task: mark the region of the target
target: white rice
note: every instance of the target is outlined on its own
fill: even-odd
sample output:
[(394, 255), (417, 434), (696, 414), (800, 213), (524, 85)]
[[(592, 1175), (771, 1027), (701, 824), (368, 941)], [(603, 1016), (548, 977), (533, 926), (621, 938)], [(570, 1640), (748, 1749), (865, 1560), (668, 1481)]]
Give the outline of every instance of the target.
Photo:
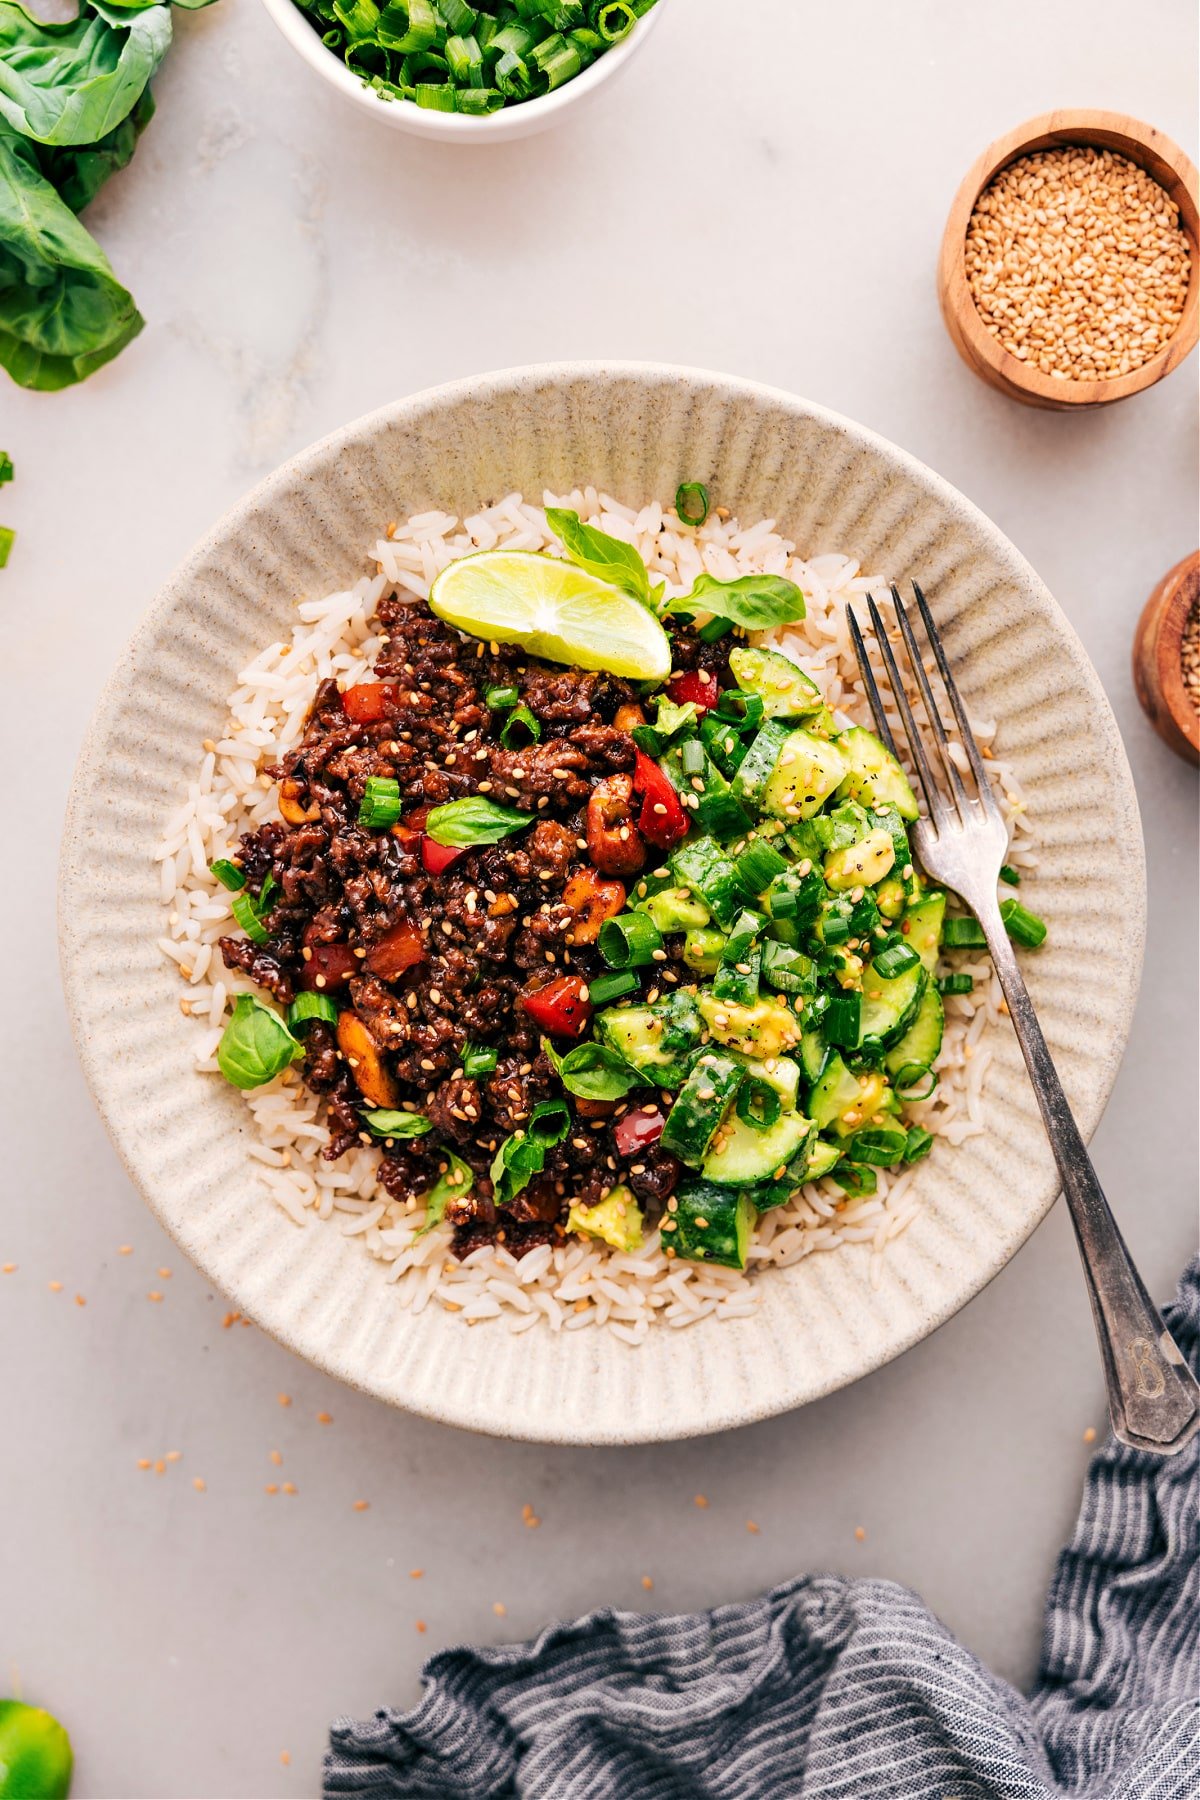
[[(245, 1097), (258, 1135), (251, 1149), (262, 1188), (298, 1227), (329, 1220), (385, 1264), (399, 1303), (416, 1313), (434, 1302), (469, 1322), (500, 1318), (514, 1331), (604, 1326), (629, 1344), (639, 1344), (653, 1325), (683, 1327), (709, 1315), (726, 1319), (752, 1315), (761, 1295), (756, 1274), (850, 1242), (868, 1246), (872, 1285), (881, 1284), (885, 1249), (919, 1214), (921, 1170), (879, 1171), (876, 1195), (845, 1199), (829, 1180), (808, 1186), (791, 1203), (761, 1216), (745, 1272), (667, 1259), (656, 1232), (632, 1255), (577, 1237), (516, 1259), (503, 1246), (480, 1249), (460, 1263), (449, 1254), (451, 1228), (441, 1225), (422, 1238), (423, 1208), (392, 1200), (374, 1180), (378, 1152), (366, 1146), (326, 1163), (323, 1103), (290, 1071)], [(297, 742), (319, 681), (332, 677), (345, 687), (364, 675), (380, 646), (372, 615), (385, 592), (424, 598), (437, 572), (457, 556), (497, 547), (559, 551), (541, 508), (513, 493), (470, 518), (430, 511), (389, 529), (372, 551), (376, 571), (344, 592), (298, 602), (291, 642), (270, 644), (240, 673), (219, 738), (205, 740), (197, 769), (156, 850), (168, 927), (159, 947), (178, 965), (184, 988), (180, 1007), (196, 1021), (197, 1068), (218, 1078), (215, 1053), (231, 997), (253, 985), (224, 966), (215, 941), (234, 927), (227, 893), (208, 872), (212, 860), (232, 854), (241, 835), (279, 817), (276, 784), (260, 772)], [(844, 604), (871, 591), (880, 599), (888, 584), (839, 552), (802, 558), (768, 518), (748, 528), (714, 511), (699, 531), (687, 527), (657, 501), (637, 510), (589, 488), (544, 502), (576, 509), (587, 521), (636, 546), (653, 575), (681, 594), (702, 570), (724, 579), (762, 571), (788, 576), (805, 591), (808, 616), (769, 637), (813, 676), (841, 722), (871, 723), (848, 634)], [(984, 1130), (982, 1092), (1001, 995), (990, 961), (959, 962), (976, 977), (972, 995), (948, 997), (938, 1088), (930, 1100), (908, 1108), (912, 1117), (951, 1147)], [(989, 768), (1010, 824), (1010, 862), (1023, 870), (1037, 865), (1015, 772), (996, 759)], [(995, 722), (976, 720), (976, 737), (989, 746)]]

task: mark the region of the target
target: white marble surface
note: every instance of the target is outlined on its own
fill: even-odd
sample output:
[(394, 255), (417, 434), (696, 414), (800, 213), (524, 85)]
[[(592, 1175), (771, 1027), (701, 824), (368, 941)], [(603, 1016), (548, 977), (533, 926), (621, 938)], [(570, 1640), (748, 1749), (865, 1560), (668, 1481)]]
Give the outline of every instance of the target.
[[(421, 1658), (462, 1639), (499, 1641), (596, 1605), (688, 1607), (739, 1597), (808, 1568), (869, 1572), (914, 1584), (970, 1646), (1019, 1683), (1035, 1671), (1042, 1592), (1076, 1506), (1088, 1425), (1102, 1426), (1101, 1380), (1068, 1221), (1057, 1212), (999, 1280), (935, 1338), (871, 1379), (802, 1413), (715, 1440), (614, 1453), (497, 1444), (403, 1417), (337, 1388), (249, 1329), (221, 1329), (224, 1309), (145, 1214), (93, 1115), (68, 1039), (56, 973), (54, 878), (59, 820), (78, 738), (108, 666), (160, 580), (221, 511), (271, 465), (340, 422), (408, 390), (476, 370), (557, 356), (644, 356), (714, 366), (786, 386), (866, 421), (924, 458), (993, 514), (1047, 579), (1093, 655), (1121, 723), (1138, 784), (1150, 858), (1150, 948), (1130, 1052), (1095, 1147), (1099, 1167), (1151, 1287), (1165, 1299), (1196, 1235), (1195, 775), (1163, 750), (1136, 708), (1127, 665), (1134, 621), (1149, 587), (1195, 540), (1195, 365), (1130, 405), (1084, 419), (1024, 411), (986, 390), (957, 362), (938, 317), (932, 279), (941, 226), (959, 176), (986, 142), (1032, 113), (1059, 104), (1103, 105), (1149, 118), (1195, 152), (1196, 15), (1182, 0), (1072, 8), (1015, 0), (1000, 10), (945, 0), (811, 7), (789, 0), (738, 0), (737, 21), (766, 55), (720, 43), (722, 0), (674, 0), (654, 42), (596, 108), (547, 137), (481, 152), (420, 145), (375, 128), (317, 85), (251, 0), (176, 15), (177, 44), (158, 85), (159, 114), (130, 169), (106, 190), (89, 219), (150, 321), (138, 343), (80, 390), (45, 397), (0, 388), (0, 438), (19, 470), (0, 507), (20, 538), (0, 585), (6, 833), (4, 1162), (0, 1292), (0, 1679), (62, 1714), (78, 1746), (77, 1796), (312, 1795), (328, 1718), (415, 1698)], [(175, 1448), (183, 1455), (161, 1478), (136, 1463)], [(294, 1480), (295, 1498), (263, 1494), (270, 1480)]]

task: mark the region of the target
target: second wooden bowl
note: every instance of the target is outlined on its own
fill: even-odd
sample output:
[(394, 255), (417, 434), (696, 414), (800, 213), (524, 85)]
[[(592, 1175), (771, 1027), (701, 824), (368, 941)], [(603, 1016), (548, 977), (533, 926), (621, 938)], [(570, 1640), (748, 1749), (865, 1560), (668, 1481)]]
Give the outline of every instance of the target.
[[(1197, 198), (1197, 171), (1183, 151), (1158, 130), (1126, 115), (1090, 109), (1070, 109), (1039, 115), (989, 146), (973, 166), (958, 190), (944, 233), (938, 272), (939, 301), (949, 334), (967, 365), (992, 387), (1027, 404), (1059, 410), (1104, 405), (1148, 389), (1180, 363), (1196, 345), (1200, 326), (1200, 215)], [(1081, 144), (1123, 155), (1146, 170), (1176, 202), (1191, 254), (1190, 279), (1181, 322), (1171, 338), (1156, 355), (1130, 374), (1099, 380), (1060, 379), (1046, 375), (1010, 353), (987, 328), (968, 287), (965, 268), (966, 231), (978, 197), (1000, 171), (1021, 157), (1039, 151)]]
[(1140, 616), (1133, 648), (1133, 676), (1139, 700), (1159, 735), (1175, 752), (1193, 763), (1200, 762), (1200, 716), (1184, 683), (1182, 668), (1183, 633), (1192, 608), (1200, 604), (1200, 550), (1179, 561), (1156, 586)]

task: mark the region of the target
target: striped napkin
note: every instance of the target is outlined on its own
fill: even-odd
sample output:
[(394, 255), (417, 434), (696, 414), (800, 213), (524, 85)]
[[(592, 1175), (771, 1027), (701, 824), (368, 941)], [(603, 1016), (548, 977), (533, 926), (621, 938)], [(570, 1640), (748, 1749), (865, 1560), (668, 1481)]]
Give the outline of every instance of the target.
[[(543, 1800), (1048, 1800), (1196, 1800), (1200, 1793), (1200, 1667), (1196, 1579), (1198, 1522), (1197, 1442), (1175, 1459), (1158, 1460), (1109, 1441), (1092, 1462), (1074, 1539), (1061, 1555), (1050, 1591), (1039, 1680), (1028, 1699), (994, 1676), (957, 1643), (914, 1594), (890, 1582), (819, 1576), (796, 1579), (754, 1601), (691, 1616), (644, 1616), (605, 1610), (548, 1629), (530, 1645), (442, 1651), (427, 1663), (425, 1697), (412, 1712), (378, 1711), (371, 1720), (333, 1724), (324, 1793), (410, 1800), (521, 1797)], [(1169, 1324), (1194, 1368), (1200, 1360), (1200, 1267), (1187, 1270)]]

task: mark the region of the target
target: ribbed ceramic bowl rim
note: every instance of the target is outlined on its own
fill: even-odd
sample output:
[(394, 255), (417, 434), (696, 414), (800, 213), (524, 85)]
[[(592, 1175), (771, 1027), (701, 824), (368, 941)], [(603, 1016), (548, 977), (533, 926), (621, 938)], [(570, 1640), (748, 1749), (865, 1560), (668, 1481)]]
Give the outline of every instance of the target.
[[(130, 1177), (163, 1227), (175, 1235), (168, 1198), (139, 1167), (130, 1147), (126, 1110), (114, 1098), (88, 1032), (88, 969), (84, 964), (73, 896), (78, 883), (86, 890), (88, 874), (71, 859), (85, 824), (81, 797), (90, 778), (101, 779), (99, 760), (137, 652), (169, 619), (197, 571), (221, 545), (235, 538), (280, 491), (314, 474), (341, 448), (388, 427), (411, 425), (453, 404), (498, 395), (531, 384), (543, 388), (587, 380), (657, 384), (689, 384), (727, 397), (791, 411), (842, 434), (942, 500), (1039, 597), (1093, 710), (1116, 786), (1112, 801), (1125, 828), (1122, 942), (1128, 976), (1115, 1052), (1107, 1059), (1089, 1104), (1076, 1110), (1085, 1138), (1093, 1134), (1109, 1097), (1132, 1020), (1142, 968), (1146, 923), (1145, 868), (1137, 800), (1119, 732), (1101, 684), (1074, 630), (1028, 563), (988, 517), (926, 465), (868, 428), (779, 388), (695, 368), (650, 362), (573, 362), (519, 366), (435, 386), (370, 412), (322, 438), (281, 465), (230, 509), (170, 576), (135, 629), (102, 692), (83, 739), (66, 808), (59, 878), (59, 936), (63, 981), (73, 1037), (92, 1096)], [(855, 1372), (813, 1384), (778, 1386), (754, 1402), (690, 1426), (665, 1418), (631, 1436), (612, 1420), (597, 1420), (594, 1430), (564, 1428), (558, 1420), (490, 1420), (475, 1406), (412, 1399), (372, 1387), (369, 1372), (344, 1368), (318, 1343), (306, 1342), (291, 1321), (230, 1293), (243, 1312), (277, 1341), (350, 1385), (425, 1416), (472, 1430), (542, 1442), (621, 1444), (696, 1436), (780, 1414), (863, 1377), (931, 1334), (987, 1285), (1025, 1242), (1056, 1200), (1059, 1184), (1050, 1174), (1019, 1227), (917, 1326), (896, 1336), (879, 1355), (869, 1354)], [(182, 1246), (208, 1280), (222, 1286), (203, 1252)], [(790, 1271), (767, 1271), (762, 1280), (786, 1279)], [(536, 1357), (538, 1333), (522, 1347)], [(627, 1354), (627, 1347), (611, 1340), (614, 1353)], [(408, 1315), (397, 1305), (398, 1330)], [(154, 870), (147, 863), (147, 884), (154, 885)], [(676, 1334), (685, 1339), (703, 1323)], [(720, 1332), (739, 1328), (714, 1322)]]

